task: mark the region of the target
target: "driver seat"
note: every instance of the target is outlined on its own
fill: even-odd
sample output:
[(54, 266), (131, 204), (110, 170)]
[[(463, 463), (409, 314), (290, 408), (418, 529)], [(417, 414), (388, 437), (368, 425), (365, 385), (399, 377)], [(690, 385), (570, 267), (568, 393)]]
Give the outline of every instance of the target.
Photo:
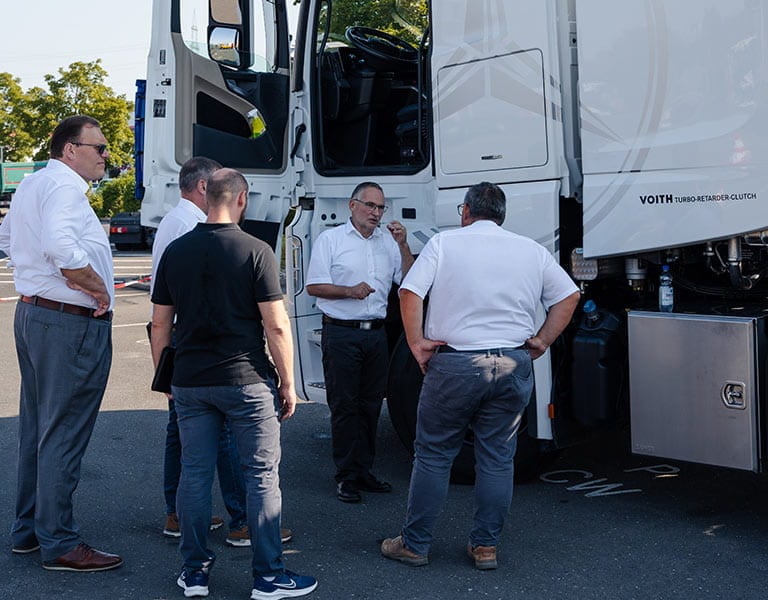
[(421, 120), (419, 124), (419, 108), (416, 102), (405, 106), (397, 111), (395, 133), (399, 150), (401, 164), (416, 164), (424, 161), (424, 152), (427, 146), (427, 128), (426, 105), (422, 109)]

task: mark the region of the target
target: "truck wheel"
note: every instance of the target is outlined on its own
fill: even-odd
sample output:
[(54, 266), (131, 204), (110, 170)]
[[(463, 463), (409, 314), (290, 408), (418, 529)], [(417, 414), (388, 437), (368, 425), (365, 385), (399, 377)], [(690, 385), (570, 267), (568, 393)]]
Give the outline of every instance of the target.
[[(423, 377), (403, 335), (399, 339), (391, 356), (388, 370), (387, 397), (388, 413), (399, 439), (412, 455), (416, 432), (417, 408)], [(515, 460), (515, 481), (521, 482), (533, 479), (557, 456), (554, 452), (542, 452), (540, 441), (528, 435), (527, 419), (525, 413), (518, 433), (517, 448)], [(458, 484), (473, 484), (475, 480), (473, 435), (470, 429), (461, 450), (454, 461), (451, 472), (451, 482)]]
[(132, 244), (124, 243), (116, 243), (115, 246), (116, 250), (121, 251), (127, 251), (132, 250), (133, 246)]

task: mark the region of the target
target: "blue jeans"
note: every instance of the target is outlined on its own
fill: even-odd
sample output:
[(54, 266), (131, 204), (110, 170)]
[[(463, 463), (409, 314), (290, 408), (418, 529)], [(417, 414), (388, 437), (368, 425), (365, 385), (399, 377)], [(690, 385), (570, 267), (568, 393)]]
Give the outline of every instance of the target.
[[(219, 484), (225, 507), (230, 517), (229, 530), (237, 530), (247, 522), (245, 503), (246, 494), (245, 481), (240, 464), (239, 454), (228, 424), (225, 419), (219, 438), (217, 465)], [(181, 472), (181, 445), (174, 400), (169, 398), (169, 417), (166, 429), (166, 441), (164, 459), (164, 494), (167, 514), (177, 513), (176, 498)]]
[(253, 577), (277, 575), (284, 571), (280, 536), (281, 496), (278, 471), (281, 453), (278, 394), (272, 381), (265, 383), (231, 386), (195, 387), (172, 387), (182, 447), (182, 470), (177, 496), (177, 505), (181, 529), (180, 547), (185, 568), (192, 570), (201, 568), (204, 563), (216, 557), (207, 547), (208, 531), (211, 515), (211, 489), (217, 457), (220, 432), (226, 417), (236, 441), (246, 482), (247, 498), (247, 515), (251, 538)]
[(403, 540), (409, 549), (421, 555), (428, 554), (432, 538), (432, 531), (447, 494), (451, 465), (459, 451), (469, 427), (473, 428), (475, 444), (475, 512), (469, 540), (473, 546), (496, 546), (511, 503), (513, 488), (513, 460), (516, 448), (516, 437), (523, 411), (527, 405), (533, 389), (532, 361), (526, 350), (503, 349), (503, 351), (438, 353), (430, 361), (421, 392), (418, 408), (414, 463), (412, 470), (406, 519), (402, 531)]

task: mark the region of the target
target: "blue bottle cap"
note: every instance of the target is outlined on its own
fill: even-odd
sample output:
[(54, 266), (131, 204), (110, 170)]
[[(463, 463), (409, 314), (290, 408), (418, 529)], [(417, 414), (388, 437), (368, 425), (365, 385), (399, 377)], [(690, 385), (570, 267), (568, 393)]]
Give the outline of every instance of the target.
[(669, 271), (670, 269), (669, 265), (668, 264), (664, 264), (662, 267), (662, 271), (665, 272)]
[(590, 299), (585, 302), (583, 308), (583, 312), (586, 313), (592, 313), (596, 311), (597, 309), (596, 305), (594, 301)]

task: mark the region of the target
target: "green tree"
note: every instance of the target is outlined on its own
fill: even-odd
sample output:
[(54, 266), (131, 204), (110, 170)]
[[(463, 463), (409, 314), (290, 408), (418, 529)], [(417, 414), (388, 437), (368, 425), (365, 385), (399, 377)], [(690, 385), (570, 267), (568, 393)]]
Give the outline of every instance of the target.
[(29, 100), (28, 96), (21, 87), (19, 78), (14, 78), (10, 73), (0, 73), (0, 147), (2, 147), (2, 160), (8, 162), (29, 160), (33, 152), (35, 145), (34, 139), (25, 128), (24, 123), (28, 122), (31, 117), (28, 113), (29, 109)]
[(99, 186), (97, 194), (100, 196), (101, 203), (99, 207), (96, 202), (92, 200), (91, 203), (98, 216), (103, 217), (110, 217), (120, 212), (127, 212), (138, 211), (140, 207), (140, 201), (135, 199), (134, 195), (135, 185), (135, 177), (134, 170), (132, 169), (123, 173), (117, 177), (104, 182)]
[(36, 86), (27, 92), (28, 109), (23, 118), (23, 127), (37, 143), (34, 160), (48, 159), (48, 139), (56, 124), (65, 117), (77, 114), (89, 115), (99, 120), (110, 145), (110, 165), (119, 167), (132, 165), (133, 134), (129, 126), (129, 118), (133, 105), (124, 95), (116, 95), (112, 89), (104, 83), (107, 74), (99, 59), (92, 62), (75, 62), (65, 69), (59, 69), (58, 76), (48, 74), (44, 77), (48, 90)]
[(419, 43), (421, 34), (426, 26), (427, 18), (427, 0), (333, 0), (331, 14), (331, 31), (337, 36), (344, 33), (348, 26), (363, 26), (383, 31), (401, 38), (415, 45)]

